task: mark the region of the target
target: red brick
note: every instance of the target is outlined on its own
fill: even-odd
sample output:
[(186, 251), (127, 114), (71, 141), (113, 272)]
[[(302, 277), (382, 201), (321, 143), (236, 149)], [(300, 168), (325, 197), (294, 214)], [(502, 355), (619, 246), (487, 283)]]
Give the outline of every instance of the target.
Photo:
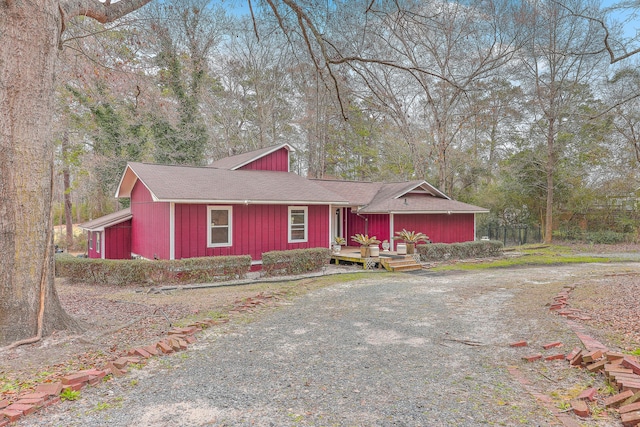
[(112, 362), (108, 362), (106, 366), (107, 369), (111, 371), (111, 374), (115, 377), (120, 377), (124, 375), (124, 373), (121, 368), (116, 367), (114, 363)]
[(586, 368), (589, 372), (596, 372), (600, 371), (604, 369), (604, 367), (607, 363), (606, 358), (605, 360), (601, 360), (587, 365)]
[(50, 406), (58, 403), (61, 402), (61, 398), (58, 396), (54, 396), (45, 401), (44, 407), (48, 407)]
[(181, 350), (186, 350), (188, 347), (188, 342), (183, 339), (179, 339), (177, 340)]
[(543, 345), (544, 350), (548, 350), (552, 348), (561, 346), (563, 345), (562, 342), (557, 341), (555, 342), (548, 343)]
[(135, 348), (137, 349), (130, 350), (130, 355), (138, 355), (146, 359), (151, 357), (151, 354), (144, 349), (142, 348)]
[(24, 414), (22, 415), (28, 415), (36, 411), (37, 408), (36, 405), (29, 404), (25, 404), (15, 403), (10, 405), (4, 410), (11, 410), (21, 412)]
[(590, 363), (597, 360), (601, 358), (603, 354), (601, 350), (593, 350), (582, 356), (582, 361), (588, 363)]
[(47, 393), (39, 392), (32, 392), (34, 393), (29, 393), (23, 394), (18, 397), (21, 399), (45, 399), (49, 396), (48, 395)]
[(609, 363), (604, 366), (605, 375), (606, 374), (607, 376), (622, 373), (626, 373), (633, 374), (633, 372), (631, 369), (625, 368), (619, 364), (613, 364)]
[(533, 362), (542, 358), (542, 354), (534, 354), (536, 355), (524, 356), (523, 359), (529, 362)]
[(173, 338), (168, 339), (168, 343), (174, 351), (180, 351), (181, 349), (180, 345), (177, 339)]
[(622, 424), (625, 427), (633, 427), (637, 426), (638, 423), (640, 423), (640, 412), (628, 412), (630, 413), (621, 414), (621, 418)]
[(524, 341), (519, 341), (510, 343), (509, 346), (512, 347), (524, 347), (528, 345), (527, 341), (522, 340)]
[(605, 407), (616, 407), (624, 403), (626, 400), (635, 394), (629, 390), (624, 392), (608, 397), (603, 401)]
[(571, 361), (581, 350), (580, 348), (576, 347), (571, 352), (566, 355), (565, 359), (569, 361)]
[(0, 409), (3, 409), (10, 405), (10, 401), (5, 399), (6, 400), (0, 400)]
[(640, 401), (635, 403), (624, 405), (619, 407), (618, 412), (621, 414), (636, 411), (640, 411)]
[(597, 389), (595, 388), (590, 388), (581, 392), (577, 398), (578, 399), (593, 401), (597, 400), (596, 399), (595, 397), (597, 393)]
[(129, 362), (128, 358), (121, 357), (111, 362), (110, 363), (115, 367), (118, 369), (122, 369), (126, 367)]
[(564, 360), (565, 357), (564, 354), (560, 353), (558, 354), (550, 355), (545, 357), (544, 359), (545, 361), (560, 360)]
[(16, 422), (20, 418), (23, 416), (23, 412), (14, 410), (5, 409), (1, 411), (0, 412), (0, 416), (3, 416), (9, 419), (10, 422)]
[(163, 341), (161, 341), (157, 343), (158, 347), (164, 353), (169, 353), (173, 352), (173, 348), (170, 345)]
[(187, 336), (183, 339), (189, 344), (192, 344), (196, 342), (197, 341), (195, 337), (191, 335)]
[(628, 356), (625, 356), (622, 361), (622, 365), (628, 368), (633, 370), (633, 372), (640, 375), (640, 365), (637, 361), (633, 359)]
[(580, 417), (585, 418), (589, 417), (590, 415), (590, 410), (586, 402), (582, 400), (572, 400), (571, 402), (571, 406), (575, 414)]
[(75, 383), (77, 384), (66, 385), (63, 390), (64, 392), (64, 389), (70, 389), (74, 391), (78, 391), (82, 389), (86, 383)]
[(622, 359), (626, 356), (622, 353), (610, 351), (609, 351), (605, 353), (607, 360), (611, 361), (621, 359)]
[(39, 407), (43, 405), (45, 400), (43, 397), (41, 398), (19, 398), (16, 403), (18, 404), (33, 405), (37, 407)]
[(4, 427), (8, 426), (11, 422), (9, 419), (5, 418), (3, 417), (4, 416), (0, 417), (0, 427)]
[(62, 391), (62, 383), (60, 382), (57, 382), (53, 383), (44, 383), (37, 386), (36, 387), (35, 391), (45, 393), (51, 396), (55, 396), (59, 395)]
[(74, 374), (68, 375), (62, 378), (62, 384), (65, 385), (71, 385), (84, 383), (88, 382), (89, 378), (88, 374), (81, 373), (78, 373)]
[(578, 366), (582, 364), (582, 357), (584, 353), (585, 355), (585, 350), (581, 350), (583, 351), (578, 352), (570, 362), (570, 365), (573, 366)]
[[(623, 402), (622, 401), (622, 405), (625, 405), (633, 403), (640, 401), (640, 392), (633, 392), (631, 393), (635, 393)], [(627, 390), (630, 391), (632, 390)]]
[(157, 356), (159, 353), (159, 352), (156, 345), (151, 345), (143, 347), (143, 349), (153, 356)]

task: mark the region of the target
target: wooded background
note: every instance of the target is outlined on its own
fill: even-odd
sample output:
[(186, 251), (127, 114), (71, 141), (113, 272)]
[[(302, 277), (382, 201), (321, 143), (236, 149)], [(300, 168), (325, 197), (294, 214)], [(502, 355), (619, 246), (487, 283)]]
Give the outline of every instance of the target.
[(541, 228), (546, 239), (550, 239), (552, 226), (556, 236), (569, 237), (582, 231), (626, 233), (627, 238), (638, 235), (638, 168), (640, 160), (640, 78), (629, 21), (635, 21), (633, 1), (628, 9), (607, 9), (597, 1), (578, 0), (519, 2), (497, 0), (441, 1), (268, 1), (237, 4), (203, 0), (155, 1), (111, 25), (80, 17), (70, 21), (63, 35), (55, 123), (57, 147), (54, 223), (82, 222), (124, 207), (113, 196), (126, 161), (195, 165), (206, 165), (215, 159), (285, 142), (296, 148), (292, 171), (314, 178), (393, 181), (423, 178), (456, 199), (491, 209), (478, 225)]

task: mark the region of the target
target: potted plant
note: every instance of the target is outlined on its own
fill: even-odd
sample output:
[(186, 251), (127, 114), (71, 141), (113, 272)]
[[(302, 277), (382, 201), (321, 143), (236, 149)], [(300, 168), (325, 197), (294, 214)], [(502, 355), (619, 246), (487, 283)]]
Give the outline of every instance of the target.
[(333, 249), (334, 253), (339, 253), (341, 250), (341, 246), (346, 244), (346, 240), (342, 237), (341, 236), (337, 236), (334, 238)]
[(415, 253), (415, 247), (417, 243), (422, 242), (429, 242), (429, 237), (424, 234), (420, 232), (410, 231), (404, 230), (395, 232), (396, 236), (393, 237), (394, 240), (401, 240), (405, 242), (407, 250), (407, 254), (411, 254)]
[(367, 235), (357, 234), (351, 237), (352, 241), (353, 241), (361, 245), (360, 249), (361, 253), (361, 257), (364, 258), (370, 257), (371, 251), (372, 246), (378, 249), (378, 244), (381, 242), (374, 236), (370, 237)]

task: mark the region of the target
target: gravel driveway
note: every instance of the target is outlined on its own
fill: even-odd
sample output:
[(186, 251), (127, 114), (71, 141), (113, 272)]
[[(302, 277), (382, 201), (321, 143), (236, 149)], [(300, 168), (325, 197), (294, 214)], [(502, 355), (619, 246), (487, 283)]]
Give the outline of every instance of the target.
[[(640, 264), (588, 264), (571, 266), (482, 271), (463, 273), (386, 274), (317, 290), (277, 309), (259, 315), (254, 321), (231, 322), (225, 329), (205, 330), (189, 351), (151, 360), (148, 365), (125, 376), (83, 391), (80, 401), (63, 403), (21, 420), (19, 426), (352, 426), (400, 426), (559, 425), (555, 417), (512, 378), (506, 368), (514, 364), (527, 374), (529, 367), (520, 357), (549, 341), (563, 340), (566, 352), (579, 343), (562, 318), (549, 313), (547, 305), (563, 285), (624, 270), (640, 272)], [(527, 349), (509, 347), (507, 343), (523, 339), (530, 341)], [(542, 362), (565, 370), (566, 362)]]

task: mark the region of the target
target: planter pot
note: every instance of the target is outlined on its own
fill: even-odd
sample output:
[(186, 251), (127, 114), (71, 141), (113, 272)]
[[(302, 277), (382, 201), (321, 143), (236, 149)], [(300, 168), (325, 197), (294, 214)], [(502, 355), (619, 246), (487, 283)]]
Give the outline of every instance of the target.
[(376, 245), (371, 245), (370, 247), (369, 245), (370, 257), (379, 257), (379, 247)]
[(398, 243), (396, 249), (397, 254), (400, 255), (406, 255), (407, 253), (407, 245), (403, 243)]
[(370, 257), (370, 247), (366, 246), (361, 246), (360, 249), (361, 258), (366, 258)]
[(333, 252), (336, 253), (336, 254), (341, 252), (341, 245), (337, 244), (334, 244), (333, 247)]
[(415, 248), (416, 244), (414, 243), (405, 243), (406, 245), (406, 253), (409, 254), (414, 254), (415, 252)]

